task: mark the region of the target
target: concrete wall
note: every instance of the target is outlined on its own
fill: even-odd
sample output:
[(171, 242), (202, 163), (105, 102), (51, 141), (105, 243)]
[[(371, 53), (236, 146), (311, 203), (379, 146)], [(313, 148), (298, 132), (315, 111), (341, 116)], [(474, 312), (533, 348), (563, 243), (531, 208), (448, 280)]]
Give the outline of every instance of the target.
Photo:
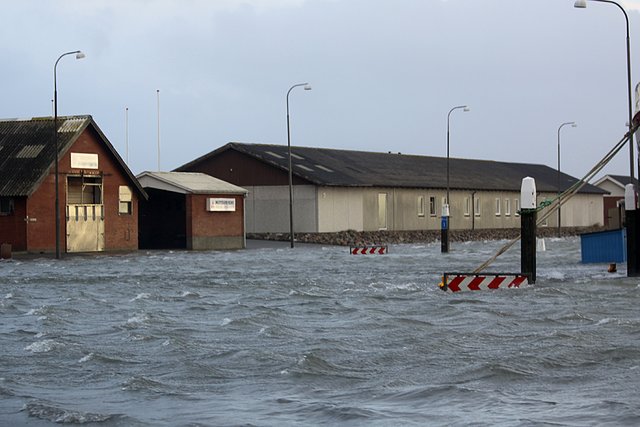
[(363, 192), (361, 188), (338, 187), (319, 187), (318, 192), (318, 232), (331, 232), (347, 230), (363, 230)]
[[(319, 187), (307, 186), (294, 186), (294, 228), (296, 232), (334, 232), (352, 229), (357, 231), (400, 230), (440, 230), (443, 200), (446, 196), (446, 190), (350, 187)], [(519, 208), (520, 192), (470, 191), (450, 191), (450, 228), (459, 230), (470, 229), (520, 228), (520, 219), (516, 212)], [(248, 187), (250, 193), (247, 202), (247, 232), (289, 232), (288, 199), (288, 186), (268, 187)], [(603, 210), (603, 199), (601, 195), (580, 194), (575, 197), (562, 207), (562, 227), (585, 227), (604, 223)], [(538, 195), (538, 202), (555, 198), (555, 193)], [(547, 227), (557, 227), (557, 215), (548, 218)], [(430, 204), (432, 197), (434, 202), (433, 212)], [(386, 212), (386, 222), (380, 220)]]
[[(289, 217), (289, 190), (288, 186), (244, 186), (249, 192), (246, 202), (246, 216), (247, 232), (252, 233), (277, 232), (288, 233), (290, 228)], [(318, 232), (317, 196), (316, 187), (311, 185), (294, 185), (294, 232)]]
[[(562, 226), (579, 226), (604, 225), (604, 199), (602, 195), (578, 194), (561, 207), (562, 222)], [(557, 226), (557, 221), (553, 224)]]
[[(446, 196), (446, 190), (434, 190), (383, 188), (357, 188), (325, 190), (321, 187), (319, 194), (320, 217), (321, 231), (337, 231), (352, 229), (360, 231), (395, 230), (440, 230), (443, 200)], [(450, 191), (450, 229), (479, 229), (516, 228), (520, 227), (520, 219), (516, 212), (519, 208), (520, 192), (462, 191)], [(581, 194), (576, 196), (562, 207), (562, 226), (567, 227), (578, 227), (604, 224), (602, 195)], [(386, 228), (380, 223), (382, 206), (379, 205), (386, 199)], [(354, 218), (362, 202), (362, 228), (357, 228), (359, 222)], [(538, 201), (552, 200), (556, 195), (551, 193), (538, 195)], [(557, 226), (557, 215), (552, 215), (547, 221), (547, 226)], [(432, 197), (435, 210), (430, 207)], [(339, 218), (325, 217), (338, 214)], [(342, 206), (330, 209), (331, 206), (339, 206), (342, 201)], [(348, 198), (350, 203), (343, 203)], [(323, 200), (322, 194), (326, 195)]]

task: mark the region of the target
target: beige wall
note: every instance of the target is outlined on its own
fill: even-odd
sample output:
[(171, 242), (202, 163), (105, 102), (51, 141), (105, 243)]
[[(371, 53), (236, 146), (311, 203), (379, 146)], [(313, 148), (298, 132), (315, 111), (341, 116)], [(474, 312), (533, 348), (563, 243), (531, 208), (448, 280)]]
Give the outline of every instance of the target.
[[(368, 231), (374, 231), (385, 228), (381, 222), (384, 207), (379, 206), (386, 198), (386, 230), (440, 230), (443, 199), (447, 196), (444, 190), (379, 188), (319, 188), (318, 192), (319, 220), (319, 232), (339, 231), (349, 229)], [(520, 218), (516, 213), (519, 208), (520, 192), (462, 191), (450, 191), (450, 229), (469, 229), (516, 228), (520, 227)], [(603, 223), (603, 199), (601, 195), (588, 195), (584, 194), (575, 196), (562, 207), (562, 227), (589, 226)], [(547, 199), (552, 201), (556, 194), (542, 192), (538, 197), (538, 203)], [(557, 215), (553, 214), (546, 222), (547, 226), (557, 226)], [(433, 213), (430, 207), (432, 197), (435, 203)], [(475, 212), (475, 206), (479, 207), (479, 212)]]
[[(447, 193), (442, 190), (382, 188), (294, 186), (294, 232), (332, 232), (352, 229), (357, 231), (398, 230), (440, 230), (441, 224), (442, 202)], [(520, 219), (516, 212), (519, 206), (519, 192), (463, 191), (450, 191), (450, 229), (520, 228)], [(245, 187), (250, 191), (246, 201), (247, 232), (276, 232), (287, 233), (289, 229), (288, 186), (262, 186), (258, 187)], [(603, 196), (582, 194), (574, 197), (562, 207), (562, 227), (603, 225)], [(557, 227), (557, 215), (552, 214), (545, 226)], [(538, 195), (538, 203), (556, 196), (552, 193)], [(431, 213), (430, 200), (433, 196), (435, 203), (435, 213)], [(480, 210), (479, 215), (473, 213), (476, 202)], [(386, 212), (386, 227), (381, 222)], [(465, 207), (468, 202), (470, 206), (468, 215)], [(498, 201), (500, 205), (500, 212), (496, 213)], [(386, 198), (386, 206), (380, 205)]]
[(605, 181), (598, 185), (598, 187), (604, 190), (609, 192), (611, 196), (620, 196), (624, 197), (624, 188), (622, 188), (616, 184), (615, 184), (609, 180), (605, 180)]
[(363, 211), (364, 207), (363, 198), (363, 192), (361, 188), (338, 187), (319, 187), (317, 192), (318, 202), (318, 232), (330, 232), (348, 230), (363, 230)]

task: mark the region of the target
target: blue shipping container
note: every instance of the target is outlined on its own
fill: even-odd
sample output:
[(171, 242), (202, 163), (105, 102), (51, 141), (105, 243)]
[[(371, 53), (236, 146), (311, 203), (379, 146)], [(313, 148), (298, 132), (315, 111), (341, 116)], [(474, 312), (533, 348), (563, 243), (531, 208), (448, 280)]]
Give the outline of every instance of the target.
[(626, 229), (614, 230), (581, 234), (581, 249), (582, 263), (622, 263), (626, 262)]

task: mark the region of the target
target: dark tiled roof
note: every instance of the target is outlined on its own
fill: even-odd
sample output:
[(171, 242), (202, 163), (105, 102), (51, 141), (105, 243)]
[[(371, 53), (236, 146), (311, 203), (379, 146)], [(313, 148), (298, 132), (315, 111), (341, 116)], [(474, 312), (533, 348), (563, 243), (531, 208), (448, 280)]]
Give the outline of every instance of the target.
[[(446, 188), (446, 158), (388, 153), (381, 153), (306, 147), (292, 147), (293, 173), (316, 185), (333, 186), (429, 188)], [(450, 189), (510, 191), (520, 191), (522, 178), (529, 176), (535, 178), (537, 191), (542, 192), (557, 192), (557, 170), (544, 165), (450, 158)], [(196, 163), (223, 151), (232, 149), (253, 157), (280, 169), (288, 170), (288, 155), (287, 146), (262, 144), (230, 143), (181, 167), (182, 168)], [(579, 180), (561, 172), (559, 185), (564, 190)], [(585, 193), (605, 194), (604, 191), (588, 183), (580, 192)]]
[(632, 182), (632, 180), (630, 176), (626, 175), (606, 175), (609, 177), (621, 184), (622, 184), (622, 187), (626, 187), (627, 184), (632, 183), (637, 187), (638, 185), (638, 181), (635, 177)]
[[(30, 196), (39, 186), (49, 173), (55, 162), (55, 146), (53, 130), (54, 122), (52, 117), (0, 120), (0, 196), (14, 197), (19, 196)], [(140, 194), (146, 198), (146, 194), (124, 162), (90, 115), (74, 116), (58, 117), (58, 148), (59, 158), (63, 155), (88, 126), (93, 126), (107, 148), (113, 155)]]

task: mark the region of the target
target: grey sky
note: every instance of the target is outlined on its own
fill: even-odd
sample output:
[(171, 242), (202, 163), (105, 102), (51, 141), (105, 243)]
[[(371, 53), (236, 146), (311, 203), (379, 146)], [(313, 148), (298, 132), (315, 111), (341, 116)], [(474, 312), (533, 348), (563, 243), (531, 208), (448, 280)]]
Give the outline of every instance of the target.
[[(160, 92), (161, 169), (170, 170), (231, 141), (286, 144), (285, 94), (292, 84), (309, 81), (313, 91), (294, 90), (290, 95), (292, 145), (446, 156), (446, 115), (454, 105), (469, 104), (471, 112), (455, 111), (451, 117), (451, 156), (544, 164), (556, 168), (557, 126), (566, 121), (578, 121), (578, 128), (562, 128), (562, 170), (581, 177), (624, 135), (627, 118), (625, 37), (625, 18), (615, 5), (589, 2), (587, 9), (575, 9), (571, 0), (96, 0), (21, 0), (3, 4), (0, 51), (3, 65), (0, 69), (0, 118), (52, 115), (53, 65), (60, 53), (80, 49), (88, 56), (81, 61), (66, 56), (58, 65), (59, 114), (90, 114), (125, 158), (125, 107), (129, 108), (129, 164), (133, 171), (157, 170), (157, 88)], [(639, 1), (623, 1), (631, 22), (633, 87), (640, 75)], [(626, 148), (604, 172), (628, 175), (630, 159)]]

